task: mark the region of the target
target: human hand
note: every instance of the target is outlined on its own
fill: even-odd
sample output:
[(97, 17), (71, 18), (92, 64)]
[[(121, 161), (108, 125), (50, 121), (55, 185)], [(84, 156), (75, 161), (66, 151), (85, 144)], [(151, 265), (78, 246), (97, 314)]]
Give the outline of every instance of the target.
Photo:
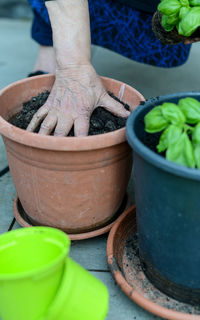
[(34, 116), (27, 129), (29, 131), (34, 131), (37, 126), (41, 124), (39, 134), (47, 135), (53, 132), (57, 136), (67, 136), (73, 125), (75, 136), (86, 136), (88, 133), (90, 116), (95, 108), (101, 105), (106, 109), (118, 116), (125, 117), (129, 117), (129, 112), (125, 110), (123, 106), (108, 95), (99, 77), (90, 63), (91, 59), (91, 45), (88, 0), (58, 0), (46, 2), (53, 32), (53, 39), (56, 61), (56, 76), (54, 85), (47, 101), (38, 111)]
[[(85, 136), (88, 134), (90, 117), (94, 109), (99, 106), (103, 106), (107, 110), (120, 117), (129, 117), (130, 112), (125, 109), (122, 104), (119, 103), (109, 96), (102, 83), (91, 64), (84, 65), (73, 65), (69, 66), (65, 69), (56, 70), (56, 79), (49, 97), (46, 102), (38, 111), (34, 116), (27, 129), (29, 131), (34, 131), (37, 126), (41, 124), (39, 134), (48, 135), (54, 131), (54, 136), (67, 136), (67, 135), (74, 124), (74, 130), (75, 136)], [(123, 91), (124, 86), (119, 94), (120, 96)]]

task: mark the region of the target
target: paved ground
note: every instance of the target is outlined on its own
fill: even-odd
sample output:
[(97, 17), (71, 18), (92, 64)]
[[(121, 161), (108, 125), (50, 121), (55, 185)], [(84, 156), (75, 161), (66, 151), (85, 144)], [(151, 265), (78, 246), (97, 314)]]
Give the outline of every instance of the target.
[[(146, 98), (172, 92), (195, 90), (199, 90), (200, 65), (199, 62), (200, 44), (194, 44), (189, 60), (184, 66), (170, 70), (148, 66), (131, 61), (107, 50), (98, 47), (93, 48), (93, 63), (98, 73), (102, 75), (118, 79), (131, 85), (143, 93)], [(102, 236), (97, 238), (80, 242), (74, 242), (71, 249), (71, 256), (82, 265), (103, 281), (108, 286), (110, 294), (110, 308), (107, 320), (150, 320), (159, 318), (146, 312), (128, 299), (115, 284), (108, 270), (106, 259), (106, 242), (107, 236)], [(37, 45), (29, 37), (30, 21), (25, 21), (4, 19), (0, 19), (0, 41), (1, 45), (0, 56), (0, 88), (4, 87), (8, 84), (25, 77), (31, 71), (37, 51)], [(0, 142), (0, 233), (4, 233), (9, 229), (20, 227), (13, 219), (12, 204), (15, 194), (15, 190), (9, 173), (2, 171), (6, 166), (7, 162), (2, 140)], [(132, 182), (129, 189), (133, 192)]]

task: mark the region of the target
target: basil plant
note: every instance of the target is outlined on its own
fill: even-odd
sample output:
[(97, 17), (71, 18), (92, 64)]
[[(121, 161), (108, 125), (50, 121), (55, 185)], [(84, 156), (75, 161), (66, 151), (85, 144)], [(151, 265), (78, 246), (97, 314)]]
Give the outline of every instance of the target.
[(165, 152), (166, 159), (187, 167), (200, 169), (200, 102), (193, 98), (188, 97), (179, 100), (178, 105), (172, 103), (166, 102), (161, 105), (155, 107), (148, 113), (146, 115), (144, 119), (145, 125), (145, 131), (152, 134), (162, 131), (157, 148), (158, 153)]
[(158, 11), (162, 13), (162, 24), (163, 28), (167, 31), (172, 31), (176, 27), (178, 34), (188, 37), (192, 35), (197, 29), (200, 25), (200, 0), (162, 0), (158, 6)]

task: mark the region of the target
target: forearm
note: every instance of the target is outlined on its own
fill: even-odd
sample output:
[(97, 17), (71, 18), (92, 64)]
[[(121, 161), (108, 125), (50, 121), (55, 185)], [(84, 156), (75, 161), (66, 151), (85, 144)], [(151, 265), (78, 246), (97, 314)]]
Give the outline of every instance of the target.
[(89, 18), (88, 1), (86, 0), (58, 0), (54, 1), (50, 1), (46, 2), (46, 4), (50, 19), (53, 33), (53, 42), (55, 50), (57, 63), (58, 68), (63, 68), (70, 65), (86, 64), (90, 64), (91, 54), (91, 49), (90, 26)]

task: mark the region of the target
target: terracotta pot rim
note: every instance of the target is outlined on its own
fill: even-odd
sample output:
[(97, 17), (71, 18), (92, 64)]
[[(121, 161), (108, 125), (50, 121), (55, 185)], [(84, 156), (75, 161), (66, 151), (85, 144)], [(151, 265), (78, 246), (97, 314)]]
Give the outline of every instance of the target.
[(107, 260), (110, 267), (111, 272), (116, 282), (124, 293), (133, 301), (141, 307), (149, 312), (166, 319), (175, 320), (199, 320), (200, 316), (198, 315), (191, 314), (172, 310), (159, 305), (152, 301), (148, 299), (129, 284), (126, 280), (118, 265), (118, 262), (114, 254), (114, 244), (115, 238), (121, 225), (122, 225), (129, 215), (136, 211), (136, 207), (137, 206), (133, 205), (124, 212), (118, 219), (112, 228), (109, 234), (107, 242)]
[[(114, 221), (112, 222), (107, 222), (109, 223), (105, 226), (95, 230), (94, 231), (84, 232), (76, 234), (71, 234), (67, 233), (67, 234), (70, 239), (70, 240), (75, 241), (84, 240), (96, 237), (104, 234), (109, 232), (117, 220), (120, 219), (120, 218), (124, 211), (117, 217), (116, 217)], [(20, 213), (20, 211), (18, 209), (18, 203), (19, 199), (17, 195), (16, 195), (13, 201), (13, 208), (14, 216), (16, 220), (21, 226), (26, 228), (28, 227), (32, 227), (33, 225), (28, 223), (22, 216)], [(126, 196), (127, 198), (125, 210), (130, 207), (130, 197), (128, 192), (127, 191)]]
[[(40, 135), (33, 133), (27, 131), (16, 127), (8, 122), (0, 115), (0, 133), (4, 136), (14, 141), (28, 146), (37, 148), (50, 150), (71, 151), (76, 151), (95, 150), (108, 147), (114, 145), (122, 143), (126, 141), (126, 131), (125, 127), (115, 131), (108, 133), (93, 136), (81, 137), (59, 137)], [(39, 78), (54, 78), (54, 74), (47, 74), (23, 79), (15, 82), (9, 85), (0, 91), (0, 96), (2, 95), (11, 88), (26, 83), (37, 80)], [(132, 91), (141, 97), (141, 101), (144, 101), (144, 98), (137, 90), (126, 84), (127, 87), (131, 88)], [(113, 80), (117, 83), (123, 83), (117, 80), (106, 77), (100, 77), (104, 80)]]

